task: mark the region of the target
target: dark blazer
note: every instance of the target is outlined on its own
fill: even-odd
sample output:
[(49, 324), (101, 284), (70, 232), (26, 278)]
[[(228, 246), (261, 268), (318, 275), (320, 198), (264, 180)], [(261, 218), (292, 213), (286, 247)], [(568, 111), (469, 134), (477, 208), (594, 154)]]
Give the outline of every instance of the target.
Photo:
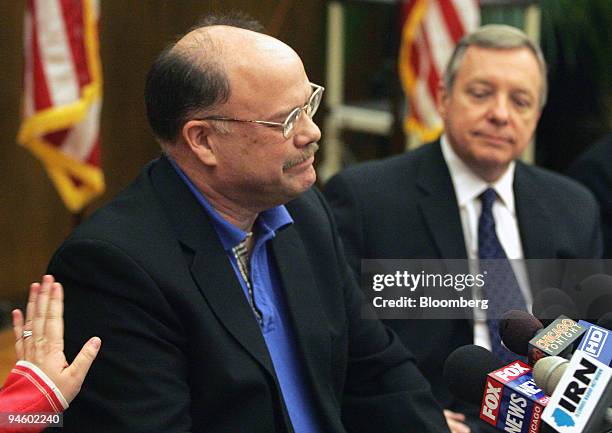
[(568, 170), (568, 175), (572, 177), (587, 187), (595, 196), (600, 204), (602, 227), (604, 238), (604, 258), (608, 259), (612, 259), (612, 133), (610, 133), (593, 145), (573, 163)]
[[(439, 143), (435, 142), (408, 153), (382, 160), (368, 162), (348, 168), (334, 177), (326, 184), (324, 192), (333, 210), (349, 262), (354, 270), (359, 273), (361, 258), (381, 258), (466, 259), (467, 255), (458, 206), (449, 171), (444, 160)], [(519, 229), (526, 258), (585, 258), (600, 257), (602, 249), (597, 206), (591, 194), (575, 182), (559, 175), (517, 161), (514, 183), (514, 189)], [(443, 362), (455, 348), (473, 342), (473, 324), (467, 320), (392, 320), (387, 322), (415, 354), (420, 368), (432, 384), (434, 392), (444, 406), (452, 406), (453, 401), (442, 378)]]
[[(76, 399), (64, 415), (65, 432), (196, 432), (267, 433), (292, 431), (268, 351), (247, 301), (208, 216), (164, 157), (147, 165), (135, 182), (80, 226), (54, 255), (48, 270), (65, 286), (66, 349), (70, 360), (87, 337), (98, 334), (102, 339), (102, 349)], [(377, 321), (360, 320), (361, 293), (347, 267), (329, 212), (319, 192), (311, 189), (286, 206), (296, 223), (276, 235), (269, 252), (278, 268), (308, 382), (323, 432), (428, 432), (447, 431), (442, 413), (413, 359), (394, 334)]]

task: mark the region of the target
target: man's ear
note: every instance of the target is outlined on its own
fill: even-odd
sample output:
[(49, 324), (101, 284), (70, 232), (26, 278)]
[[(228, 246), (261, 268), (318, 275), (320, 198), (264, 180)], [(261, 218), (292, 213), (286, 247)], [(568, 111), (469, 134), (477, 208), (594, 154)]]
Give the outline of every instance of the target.
[(184, 124), (181, 131), (182, 137), (188, 147), (197, 157), (201, 161), (206, 165), (213, 166), (217, 165), (217, 159), (212, 145), (211, 147), (211, 140), (214, 130), (211, 124), (207, 121), (191, 120)]
[(436, 100), (437, 108), (441, 118), (445, 118), (447, 110), (447, 103), (449, 95), (445, 85), (441, 80), (438, 86), (438, 90)]

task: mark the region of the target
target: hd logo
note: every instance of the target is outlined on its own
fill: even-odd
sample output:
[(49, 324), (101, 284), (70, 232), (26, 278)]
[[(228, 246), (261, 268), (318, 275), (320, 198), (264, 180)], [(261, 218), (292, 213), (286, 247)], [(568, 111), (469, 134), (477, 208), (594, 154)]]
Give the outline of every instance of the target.
[(595, 326), (591, 326), (588, 331), (584, 338), (585, 340), (585, 344), (583, 350), (595, 358), (599, 357), (604, 346), (608, 336), (606, 330)]

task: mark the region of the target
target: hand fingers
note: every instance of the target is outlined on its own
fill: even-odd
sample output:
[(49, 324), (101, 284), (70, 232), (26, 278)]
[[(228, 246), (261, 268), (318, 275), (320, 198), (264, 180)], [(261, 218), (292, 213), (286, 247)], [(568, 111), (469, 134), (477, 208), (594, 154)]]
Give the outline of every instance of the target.
[(465, 420), (465, 415), (461, 413), (454, 412), (449, 410), (444, 410), (444, 415), (450, 430), (453, 433), (470, 433), (471, 429), (467, 425), (461, 422)]
[(12, 311), (13, 330), (15, 338), (15, 349), (17, 360), (21, 360), (24, 358), (23, 337), (23, 330), (24, 320), (23, 313), (18, 309)]
[(67, 390), (61, 390), (64, 395), (69, 402), (76, 396), (88, 371), (96, 357), (101, 347), (101, 340), (97, 337), (92, 337), (82, 348), (71, 365), (66, 368), (62, 373), (67, 375), (72, 379), (70, 384), (71, 389)]
[(454, 433), (471, 433), (471, 430), (467, 425), (455, 420), (447, 419), (447, 423), (451, 432)]
[(46, 345), (45, 326), (47, 318), (47, 310), (49, 302), (50, 293), (54, 282), (53, 276), (49, 275), (44, 275), (36, 301), (34, 315), (32, 323), (32, 337), (34, 348), (34, 360), (37, 362), (42, 362), (47, 349)]
[(47, 311), (49, 303), (49, 298), (54, 281), (53, 277), (49, 275), (44, 275), (35, 304), (34, 314), (32, 324), (33, 338), (38, 339), (45, 336), (45, 324), (47, 317)]
[(48, 304), (46, 320), (44, 328), (44, 334), (52, 350), (64, 351), (64, 347), (63, 332), (64, 332), (63, 319), (63, 289), (60, 283), (55, 282), (51, 287), (49, 303)]
[(454, 412), (447, 409), (445, 409), (444, 412), (445, 417), (448, 419), (448, 418), (459, 421), (465, 421), (465, 415), (462, 413)]
[[(30, 290), (28, 300), (26, 307), (26, 312), (25, 321), (23, 325), (23, 330), (32, 331), (32, 320), (34, 315), (38, 293), (40, 289), (40, 283), (32, 283), (30, 286)], [(22, 340), (23, 346), (23, 359), (30, 361), (32, 360), (32, 352), (33, 346), (30, 340), (33, 338), (29, 337)]]

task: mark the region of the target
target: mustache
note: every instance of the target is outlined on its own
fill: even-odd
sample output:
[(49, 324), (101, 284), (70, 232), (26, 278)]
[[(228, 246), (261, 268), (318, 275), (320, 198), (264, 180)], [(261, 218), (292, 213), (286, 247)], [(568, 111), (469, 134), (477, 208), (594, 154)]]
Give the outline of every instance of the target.
[(283, 172), (295, 166), (300, 164), (310, 158), (318, 151), (320, 146), (317, 142), (310, 142), (306, 147), (301, 155), (288, 161), (283, 164)]

